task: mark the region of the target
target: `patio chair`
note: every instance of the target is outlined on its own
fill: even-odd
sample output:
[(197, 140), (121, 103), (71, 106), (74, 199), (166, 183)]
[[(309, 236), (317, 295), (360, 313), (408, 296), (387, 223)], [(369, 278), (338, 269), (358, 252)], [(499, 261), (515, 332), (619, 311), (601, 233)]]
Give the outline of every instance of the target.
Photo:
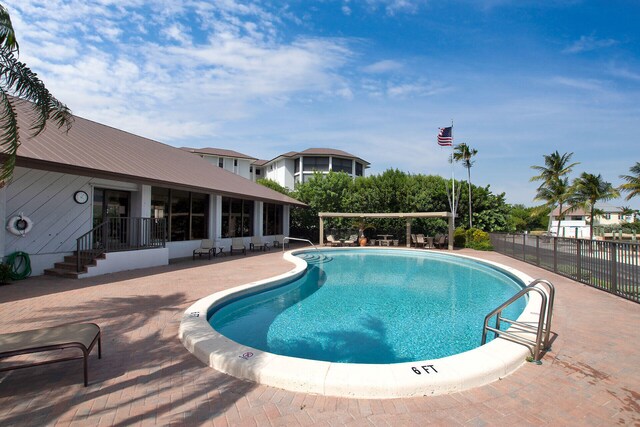
[(243, 238), (239, 238), (235, 237), (237, 238), (232, 238), (232, 241), (230, 250), (230, 254), (233, 254), (234, 251), (241, 251), (245, 256), (246, 254), (246, 247), (244, 244)]
[(1, 368), (0, 372), (23, 368), (79, 359), (83, 359), (84, 385), (88, 387), (88, 357), (97, 342), (98, 348), (98, 358), (101, 359), (101, 329), (96, 323), (76, 323), (45, 328), (9, 333), (0, 334), (0, 359), (21, 355), (55, 351), (70, 348), (76, 348), (82, 351), (82, 356), (75, 356), (52, 358), (42, 361), (31, 362), (27, 360), (21, 363), (14, 364)]
[(284, 235), (276, 235), (274, 236), (273, 247), (278, 247), (285, 246), (289, 243), (285, 243), (284, 240)]
[(398, 245), (399, 247), (399, 240), (392, 240), (392, 245), (397, 247)]
[(411, 242), (411, 246), (416, 247), (418, 247), (418, 243), (416, 234), (410, 234)]
[(435, 243), (434, 243), (436, 247), (440, 249), (444, 249), (445, 248), (447, 243), (447, 239), (445, 235), (440, 235), (442, 236), (437, 237), (437, 239)]
[(327, 246), (341, 246), (341, 242), (336, 240), (334, 236), (330, 234), (328, 235), (327, 236)]
[(211, 239), (203, 239), (201, 242), (200, 247), (193, 250), (193, 259), (194, 261), (197, 254), (200, 257), (207, 254), (210, 261), (211, 257), (216, 255), (216, 247)]
[(251, 251), (258, 250), (266, 251), (268, 247), (268, 244), (263, 242), (260, 236), (252, 236), (251, 239), (251, 243), (250, 241), (249, 247)]
[(357, 241), (358, 241), (358, 237), (356, 234), (352, 234), (349, 238), (344, 241), (344, 245), (353, 246), (355, 246)]
[(420, 247), (424, 248), (426, 247), (426, 243), (425, 238), (423, 234), (418, 234), (416, 237), (416, 247)]
[(377, 242), (377, 240), (375, 239), (369, 239), (368, 244), (371, 246), (376, 246)]

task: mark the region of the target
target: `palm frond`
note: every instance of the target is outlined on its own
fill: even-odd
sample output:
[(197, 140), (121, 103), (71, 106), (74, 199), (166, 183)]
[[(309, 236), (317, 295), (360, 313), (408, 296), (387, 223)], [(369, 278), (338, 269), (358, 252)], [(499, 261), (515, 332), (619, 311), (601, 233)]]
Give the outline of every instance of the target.
[(0, 169), (0, 188), (4, 187), (11, 177), (15, 167), (16, 155), (19, 145), (19, 130), (15, 108), (11, 100), (5, 91), (0, 86), (0, 154), (2, 154), (3, 160), (2, 166)]
[(5, 49), (9, 51), (19, 52), (19, 46), (16, 39), (15, 34), (10, 17), (8, 10), (4, 6), (0, 5), (0, 46)]

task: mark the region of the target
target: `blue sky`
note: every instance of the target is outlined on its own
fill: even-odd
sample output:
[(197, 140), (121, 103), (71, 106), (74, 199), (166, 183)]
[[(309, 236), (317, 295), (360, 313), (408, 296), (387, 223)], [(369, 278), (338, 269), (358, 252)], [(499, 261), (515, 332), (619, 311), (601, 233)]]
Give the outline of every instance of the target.
[[(472, 173), (472, 183), (504, 192), (511, 203), (535, 204), (531, 165), (543, 164), (543, 154), (574, 152), (575, 172), (599, 173), (616, 186), (636, 161), (640, 161), (640, 66), (639, 1), (418, 0), (174, 1), (118, 0), (76, 1), (6, 0), (2, 3), (9, 8), (21, 47), (20, 58), (39, 74), (53, 93), (80, 116), (177, 146), (229, 148), (267, 160), (288, 151), (317, 147), (341, 148), (372, 163), (371, 174), (394, 168), (413, 173), (451, 175), (447, 149), (436, 146), (437, 129), (454, 121), (455, 143), (465, 142), (479, 151)], [(640, 200), (615, 200), (612, 204), (640, 208)], [(466, 171), (457, 165), (455, 177), (466, 178)]]

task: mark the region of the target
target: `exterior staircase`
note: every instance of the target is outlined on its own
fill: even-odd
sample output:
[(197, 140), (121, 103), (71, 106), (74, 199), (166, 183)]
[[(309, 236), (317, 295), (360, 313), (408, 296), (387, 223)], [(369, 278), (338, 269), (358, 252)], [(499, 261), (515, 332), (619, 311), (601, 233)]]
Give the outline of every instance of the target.
[(98, 257), (83, 267), (82, 271), (78, 272), (77, 269), (77, 263), (78, 261), (77, 252), (74, 252), (74, 254), (69, 256), (65, 256), (63, 262), (54, 263), (54, 268), (46, 269), (44, 271), (45, 276), (46, 275), (78, 279), (83, 274), (88, 272), (88, 267), (96, 266), (99, 260), (105, 258), (104, 254)]

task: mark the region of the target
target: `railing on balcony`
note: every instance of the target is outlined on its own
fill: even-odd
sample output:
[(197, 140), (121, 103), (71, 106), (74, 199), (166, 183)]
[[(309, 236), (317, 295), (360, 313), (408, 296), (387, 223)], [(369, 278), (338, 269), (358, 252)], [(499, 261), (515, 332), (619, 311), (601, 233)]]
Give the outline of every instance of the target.
[(77, 271), (80, 272), (95, 259), (105, 253), (109, 252), (139, 250), (166, 247), (166, 221), (162, 218), (134, 218), (124, 217), (122, 218), (110, 218), (83, 235), (77, 239)]
[(611, 293), (636, 302), (640, 302), (640, 245), (636, 242), (607, 241), (517, 234), (491, 233), (491, 241), (495, 251), (532, 264), (588, 285)]

